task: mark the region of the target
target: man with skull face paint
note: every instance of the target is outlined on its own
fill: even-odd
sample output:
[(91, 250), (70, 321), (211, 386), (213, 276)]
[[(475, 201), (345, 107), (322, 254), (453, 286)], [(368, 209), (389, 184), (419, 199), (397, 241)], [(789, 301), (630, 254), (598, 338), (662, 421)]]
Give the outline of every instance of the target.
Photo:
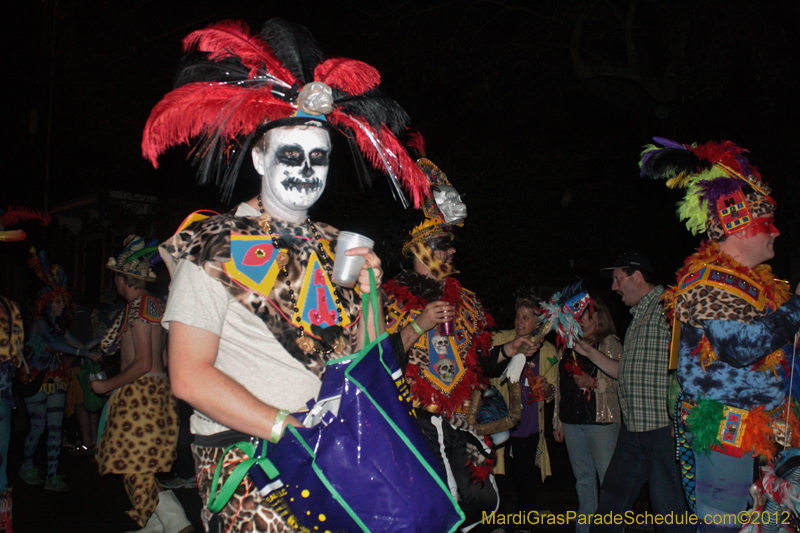
[(704, 516), (737, 515), (750, 501), (748, 490), (752, 482), (754, 455), (769, 462), (780, 446), (799, 446), (798, 435), (785, 435), (788, 426), (798, 427), (791, 409), (787, 408), (787, 391), (796, 399), (797, 391), (789, 391), (786, 369), (791, 367), (792, 339), (800, 326), (800, 285), (791, 296), (787, 286), (775, 278), (766, 262), (774, 256), (773, 243), (779, 233), (773, 224), (775, 204), (757, 169), (749, 165), (744, 149), (730, 142), (685, 145), (655, 137), (657, 145), (646, 146), (640, 165), (644, 177), (670, 179), (688, 191), (679, 206), (679, 215), (694, 234), (706, 232), (709, 237), (678, 273), (678, 283), (663, 295), (673, 323), (672, 356), (683, 391), (676, 412), (676, 426), (687, 498), (696, 505), (700, 531), (737, 531), (742, 525), (736, 520), (719, 525), (703, 522)]
[[(499, 499), (492, 471), (495, 460), (495, 452), (490, 437), (477, 435), (467, 420), (472, 392), (488, 388), (488, 378), (501, 372), (511, 355), (534, 349), (527, 338), (515, 339), (503, 346), (492, 348), (492, 336), (488, 329), (494, 325), (474, 293), (463, 288), (451, 275), (458, 272), (454, 267), (453, 224), (461, 225), (463, 218), (447, 222), (442, 207), (432, 199), (423, 205), (424, 221), (409, 232), (407, 228), (398, 230), (397, 240), (401, 240), (403, 272), (383, 285), (387, 295), (387, 330), (393, 334), (396, 354), (406, 354), (399, 360), (410, 388), (418, 422), (442, 461), (450, 489), (467, 517), (462, 528), (467, 530), (481, 519), (482, 512), (490, 513), (498, 509)], [(427, 159), (419, 159), (418, 163), (428, 176), (433, 189), (443, 186), (452, 188), (444, 174)], [(452, 337), (436, 331), (438, 325), (453, 320), (456, 324)], [(447, 211), (467, 214), (464, 206), (447, 206)]]
[[(331, 149), (330, 132), (343, 131), (371, 161), (381, 161), (395, 184), (403, 183), (416, 201), (427, 193), (427, 184), (410, 159), (391, 132), (399, 131), (406, 114), (391, 100), (370, 98), (380, 80), (373, 68), (358, 61), (339, 58), (324, 61), (307, 29), (278, 19), (266, 22), (260, 36), (251, 36), (242, 23), (221, 23), (191, 34), (184, 42), (189, 53), (178, 78), (178, 87), (154, 108), (145, 131), (144, 152), (153, 160), (170, 145), (204, 134), (199, 148), (201, 181), (218, 176), (226, 193), (232, 189), (242, 152), (251, 146), (252, 162), (261, 179), (261, 193), (229, 213), (186, 223), (160, 250), (174, 277), (163, 323), (169, 328), (170, 374), (174, 394), (196, 408), (191, 420), (198, 483), (205, 502), (201, 517), (208, 530), (288, 531), (298, 527), (298, 519), (278, 503), (261, 496), (253, 483), (244, 481), (219, 513), (207, 508), (216, 464), (223, 464), (220, 486), (246, 454), (236, 447), (226, 453), (226, 447), (239, 441), (279, 440), (288, 424), (300, 425), (289, 413), (301, 411), (318, 394), (327, 361), (358, 351), (363, 345), (365, 329), (374, 340), (384, 326), (361, 314), (361, 297), (355, 290), (333, 284), (330, 279), (338, 229), (309, 219), (308, 212), (326, 188)], [(357, 280), (361, 292), (370, 292), (370, 270), (380, 287), (382, 272), (379, 259), (369, 248), (350, 249), (346, 255), (362, 255), (367, 260)], [(212, 107), (205, 116), (187, 103), (198, 100)], [(315, 69), (295, 62), (301, 57), (319, 62)]]

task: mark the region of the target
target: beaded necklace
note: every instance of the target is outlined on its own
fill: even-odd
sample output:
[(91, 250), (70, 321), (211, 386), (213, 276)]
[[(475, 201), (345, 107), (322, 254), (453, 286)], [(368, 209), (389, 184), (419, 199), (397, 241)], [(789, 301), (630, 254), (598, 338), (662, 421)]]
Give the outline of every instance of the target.
[[(289, 256), (284, 252), (279, 252), (276, 261), (284, 277), (294, 314), (294, 321), (287, 318), (297, 329), (297, 344), (306, 353), (313, 351), (322, 355), (328, 355), (333, 352), (340, 354), (344, 347), (343, 342), (339, 336), (330, 350), (321, 350), (314, 347), (314, 341), (306, 336), (306, 332), (301, 323), (302, 321), (295, 294), (292, 288), (288, 273)], [(311, 220), (307, 218), (306, 223), (315, 238), (320, 261), (328, 275), (328, 280), (332, 279), (332, 261), (323, 246), (320, 235)], [(277, 237), (272, 228), (269, 217), (264, 210), (260, 193), (257, 198), (259, 210), (262, 215), (258, 222), (261, 228), (271, 239), (275, 249), (280, 250)], [(334, 301), (337, 312), (337, 325), (342, 322), (342, 316), (341, 299), (338, 287), (333, 284)]]

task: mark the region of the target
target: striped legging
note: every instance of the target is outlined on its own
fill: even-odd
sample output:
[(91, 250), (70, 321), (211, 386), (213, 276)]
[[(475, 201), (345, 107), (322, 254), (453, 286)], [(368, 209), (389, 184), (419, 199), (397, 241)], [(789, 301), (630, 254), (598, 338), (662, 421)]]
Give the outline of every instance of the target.
[(43, 390), (25, 400), (31, 427), (24, 444), (24, 468), (33, 468), (33, 457), (46, 425), (47, 429), (46, 449), (47, 455), (47, 479), (56, 475), (61, 448), (62, 428), (66, 394), (64, 390), (57, 389), (53, 394), (48, 394)]

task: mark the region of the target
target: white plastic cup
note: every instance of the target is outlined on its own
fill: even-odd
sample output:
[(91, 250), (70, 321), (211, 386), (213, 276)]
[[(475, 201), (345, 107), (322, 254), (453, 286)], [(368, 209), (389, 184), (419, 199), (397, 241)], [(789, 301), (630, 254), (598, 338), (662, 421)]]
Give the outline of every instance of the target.
[(107, 376), (105, 371), (101, 371), (101, 372), (94, 374), (90, 373), (89, 377), (90, 381), (99, 380), (106, 380)]
[(368, 247), (371, 251), (374, 245), (374, 241), (362, 235), (351, 232), (340, 232), (337, 241), (332, 278), (333, 282), (344, 287), (353, 288), (357, 282), (358, 276), (366, 261), (365, 257), (360, 255), (350, 256), (346, 256), (345, 252), (350, 249), (360, 247)]

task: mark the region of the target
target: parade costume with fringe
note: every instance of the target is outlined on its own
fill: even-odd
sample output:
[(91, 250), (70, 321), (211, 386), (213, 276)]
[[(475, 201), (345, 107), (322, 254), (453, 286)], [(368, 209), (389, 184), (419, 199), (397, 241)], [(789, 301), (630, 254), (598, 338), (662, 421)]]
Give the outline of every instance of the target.
[[(194, 142), (190, 155), (201, 184), (212, 182), (220, 187), (224, 202), (230, 199), (243, 161), (271, 127), (320, 128), (343, 139), (356, 157), (356, 180), (362, 188), (372, 180), (364, 161), (387, 174), (393, 194), (403, 203), (418, 206), (429, 193), (427, 181), (397, 139), (409, 120), (401, 107), (379, 91), (380, 75), (374, 68), (360, 61), (344, 58), (325, 58), (308, 29), (281, 19), (271, 19), (258, 34), (252, 34), (244, 23), (233, 21), (217, 23), (187, 36), (175, 89), (153, 108), (142, 141), (143, 155), (156, 165), (158, 156), (172, 145)], [(209, 217), (181, 227), (176, 235), (160, 246), (173, 278), (165, 322), (175, 322), (209, 331), (221, 338), (214, 365), (260, 401), (283, 411), (298, 412), (318, 395), (327, 361), (356, 352), (361, 308), (359, 291), (332, 284), (331, 277), (338, 230), (319, 222), (287, 223), (243, 202), (234, 212)], [(206, 527), (240, 528), (253, 523), (256, 531), (293, 531), (280, 511), (246, 479), (235, 496), (216, 514), (208, 509), (211, 484), (200, 484), (205, 505), (202, 516)], [(229, 428), (197, 411), (192, 415), (192, 432), (197, 436), (193, 450), (198, 469), (211, 457), (222, 457)], [(243, 511), (236, 502), (247, 500), (249, 508)]]
[(479, 358), (488, 354), (492, 344), (492, 335), (486, 330), (492, 325), (491, 317), (487, 316), (475, 294), (465, 289), (453, 278), (446, 278), (444, 288), (439, 294), (425, 295), (423, 287), (431, 281), (423, 275), (408, 271), (383, 285), (389, 299), (386, 307), (387, 329), (391, 332), (399, 331), (420, 315), (429, 302), (439, 300), (448, 301), (456, 306), (456, 335), (448, 338), (450, 345), (447, 356), (452, 356), (456, 368), (451, 380), (443, 381), (435, 366), (441, 357), (433, 349), (432, 339), (438, 332), (431, 330), (414, 344), (409, 353), (409, 364), (406, 369), (406, 375), (414, 400), (415, 407), (420, 407), (433, 413), (441, 413), (449, 417), (466, 414), (473, 389), (487, 386), (486, 378), (480, 368)]
[[(447, 243), (453, 239), (454, 226), (461, 226), (466, 215), (466, 208), (456, 191), (448, 199), (432, 197), (426, 199), (419, 213), (402, 228), (398, 228), (395, 245), (406, 263), (416, 261), (430, 273), (425, 275), (409, 268), (382, 286), (388, 297), (385, 309), (388, 331), (395, 336), (396, 354), (404, 351), (401, 333), (407, 327), (413, 328), (418, 338), (400, 360), (401, 366), (405, 365), (405, 378), (409, 386), (419, 425), (442, 462), (451, 492), (457, 499), (466, 517), (463, 528), (479, 520), (481, 511), (490, 512), (498, 508), (499, 500), (492, 470), (496, 460), (494, 445), (489, 435), (480, 435), (468, 420), (470, 410), (476, 411), (481, 402), (481, 393), (489, 387), (489, 377), (502, 371), (496, 367), (501, 348), (492, 349), (492, 334), (488, 331), (495, 324), (474, 293), (464, 288), (451, 275), (458, 273), (453, 264), (438, 258), (431, 244), (437, 240)], [(455, 307), (455, 326), (453, 335), (441, 335), (437, 327), (422, 332), (416, 321), (429, 303), (438, 300), (448, 302)], [(418, 133), (412, 133), (409, 144), (434, 191), (445, 186), (454, 191), (445, 173), (424, 156), (424, 141)], [(458, 216), (446, 224), (444, 210)]]
[(750, 269), (723, 252), (718, 244), (754, 226), (759, 217), (773, 214), (776, 205), (756, 168), (744, 157), (745, 150), (728, 141), (698, 145), (683, 145), (658, 138), (654, 139), (663, 147), (646, 146), (641, 163), (643, 177), (666, 178), (668, 186), (687, 189), (684, 200), (678, 204), (678, 215), (693, 233), (707, 233), (711, 240), (703, 242), (677, 274), (677, 283), (663, 295), (673, 327), (671, 353), (683, 392), (676, 409), (679, 451), (688, 496), (694, 492), (697, 513), (739, 513), (748, 504), (754, 457), (770, 463), (781, 445), (788, 446), (798, 442), (800, 426), (787, 402), (793, 338), (800, 326), (800, 297), (790, 295), (787, 285), (774, 277), (769, 266), (762, 264)]

